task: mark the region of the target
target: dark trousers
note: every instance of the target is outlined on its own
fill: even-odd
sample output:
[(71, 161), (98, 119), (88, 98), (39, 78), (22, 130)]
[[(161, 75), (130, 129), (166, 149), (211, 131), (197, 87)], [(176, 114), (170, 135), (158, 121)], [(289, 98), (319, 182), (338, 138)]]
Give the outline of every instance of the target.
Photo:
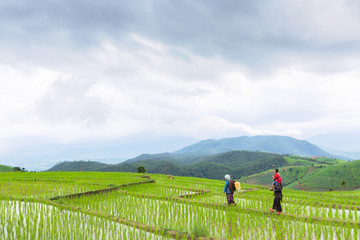
[(226, 196), (227, 196), (227, 200), (228, 204), (234, 203), (233, 193), (227, 193)]
[(274, 198), (274, 201), (272, 209), (277, 211), (278, 212), (282, 212), (281, 202), (281, 198)]

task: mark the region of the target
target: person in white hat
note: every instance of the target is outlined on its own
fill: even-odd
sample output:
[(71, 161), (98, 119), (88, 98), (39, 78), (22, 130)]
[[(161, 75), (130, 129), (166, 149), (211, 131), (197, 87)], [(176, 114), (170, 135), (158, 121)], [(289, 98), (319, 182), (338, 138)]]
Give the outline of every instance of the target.
[(236, 205), (236, 203), (234, 201), (233, 195), (235, 186), (234, 186), (231, 188), (230, 184), (235, 185), (233, 184), (235, 183), (231, 182), (231, 178), (230, 175), (226, 174), (224, 177), (226, 181), (225, 184), (224, 193), (226, 193), (228, 205), (230, 206), (232, 204)]

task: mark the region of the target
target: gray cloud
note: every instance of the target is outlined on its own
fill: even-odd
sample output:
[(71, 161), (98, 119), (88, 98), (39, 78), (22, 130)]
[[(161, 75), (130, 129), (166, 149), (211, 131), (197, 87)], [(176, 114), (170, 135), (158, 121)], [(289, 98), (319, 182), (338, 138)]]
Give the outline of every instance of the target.
[(25, 0), (21, 1), (8, 1), (2, 3), (1, 14), (2, 26), (9, 24), (17, 26), (16, 30), (36, 35), (37, 33), (62, 30), (79, 31), (83, 33), (100, 31), (102, 32), (111, 31), (115, 28), (122, 29), (130, 23), (135, 23), (139, 14), (136, 9), (142, 9), (142, 7), (138, 8), (136, 1), (131, 4), (121, 1), (107, 1), (103, 2), (93, 1), (59, 1), (61, 0), (48, 1), (36, 0), (31, 2)]
[(240, 62), (248, 66), (248, 70), (254, 73), (267, 72), (278, 65), (285, 64), (290, 60), (283, 55), (297, 55), (299, 61), (318, 57), (320, 51), (323, 58), (336, 56), (341, 58), (345, 54), (350, 55), (360, 51), (360, 35), (356, 33), (360, 27), (360, 18), (355, 15), (360, 12), (360, 7), (350, 1), (343, 1), (325, 6), (315, 2), (308, 6), (306, 1), (301, 4), (293, 1), (282, 1), (275, 3), (264, 1), (257, 2), (241, 1), (153, 1), (139, 0), (130, 2), (109, 0), (100, 2), (96, 1), (27, 1), (9, 1), (2, 3), (0, 10), (0, 28), (3, 36), (1, 41), (7, 41), (12, 44), (49, 45), (53, 44), (59, 46), (69, 44), (73, 47), (81, 48), (95, 44), (104, 36), (117, 39), (123, 39), (127, 34), (135, 32), (163, 42), (168, 45), (184, 47), (195, 53), (206, 57), (219, 55), (236, 62)]

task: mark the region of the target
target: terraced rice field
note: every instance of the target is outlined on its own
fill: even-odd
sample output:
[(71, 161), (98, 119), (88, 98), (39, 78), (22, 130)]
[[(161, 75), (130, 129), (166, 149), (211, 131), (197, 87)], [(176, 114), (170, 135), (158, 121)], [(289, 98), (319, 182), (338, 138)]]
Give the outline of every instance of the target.
[(272, 205), (273, 198), (272, 193), (265, 187), (243, 184), (241, 191), (234, 193), (236, 206), (227, 206), (225, 193), (223, 193), (224, 181), (181, 177), (170, 178), (165, 175), (147, 175), (151, 178), (138, 174), (128, 173), (57, 173), (0, 173), (0, 239), (360, 239), (360, 192), (323, 192), (319, 193), (290, 190), (283, 190), (284, 199), (282, 203), (284, 212), (282, 215), (271, 214), (268, 210)]

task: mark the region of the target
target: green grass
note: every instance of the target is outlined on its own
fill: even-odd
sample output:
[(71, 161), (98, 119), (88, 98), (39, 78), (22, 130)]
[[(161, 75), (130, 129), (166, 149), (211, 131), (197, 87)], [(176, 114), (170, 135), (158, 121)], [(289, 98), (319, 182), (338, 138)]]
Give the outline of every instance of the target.
[(315, 163), (313, 162), (315, 161), (310, 161), (310, 159), (308, 158), (304, 158), (293, 156), (289, 157), (285, 157), (285, 160), (290, 164), (288, 165), (295, 166), (310, 166)]
[(298, 166), (313, 166), (319, 164), (332, 165), (346, 162), (345, 160), (329, 158), (325, 157), (319, 157), (313, 158), (294, 156), (289, 156), (284, 158), (289, 163), (289, 165)]

